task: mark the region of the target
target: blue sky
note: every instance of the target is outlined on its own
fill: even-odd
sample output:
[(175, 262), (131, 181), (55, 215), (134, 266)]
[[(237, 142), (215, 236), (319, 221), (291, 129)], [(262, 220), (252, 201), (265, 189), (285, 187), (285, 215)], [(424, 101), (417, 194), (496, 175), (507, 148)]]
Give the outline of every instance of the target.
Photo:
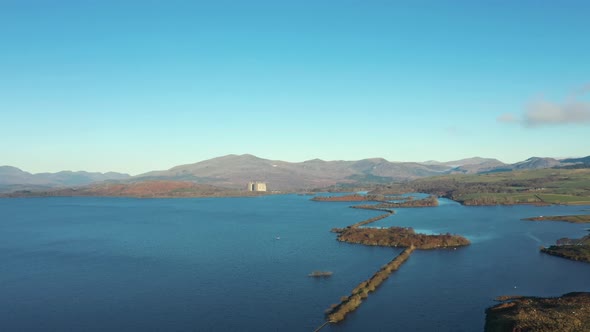
[(12, 165), (33, 172), (68, 170), (119, 171), (135, 174), (224, 155), (250, 153), (264, 158), (298, 161), (316, 158), (331, 160), (383, 157), (392, 161), (449, 160), (481, 155), (512, 163), (533, 156), (569, 157), (590, 155), (590, 30), (588, 1), (146, 1), (54, 1), (0, 0), (0, 164)]

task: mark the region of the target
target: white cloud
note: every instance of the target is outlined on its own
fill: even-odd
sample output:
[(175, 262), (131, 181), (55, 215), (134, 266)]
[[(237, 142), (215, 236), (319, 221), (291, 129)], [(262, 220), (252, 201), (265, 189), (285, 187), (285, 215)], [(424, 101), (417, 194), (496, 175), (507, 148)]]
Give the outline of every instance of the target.
[(510, 113), (503, 114), (497, 118), (497, 121), (503, 123), (513, 123), (517, 122), (527, 127), (534, 127), (548, 125), (586, 124), (590, 124), (590, 102), (579, 99), (584, 95), (590, 92), (590, 83), (576, 90), (569, 96), (565, 102), (559, 103), (540, 99), (530, 103), (526, 106), (525, 110), (521, 117), (515, 115)]
[(569, 101), (563, 104), (559, 104), (547, 101), (541, 100), (528, 105), (523, 119), (523, 123), (528, 126), (533, 126), (559, 124), (577, 124), (590, 123), (590, 103), (586, 102), (573, 101)]

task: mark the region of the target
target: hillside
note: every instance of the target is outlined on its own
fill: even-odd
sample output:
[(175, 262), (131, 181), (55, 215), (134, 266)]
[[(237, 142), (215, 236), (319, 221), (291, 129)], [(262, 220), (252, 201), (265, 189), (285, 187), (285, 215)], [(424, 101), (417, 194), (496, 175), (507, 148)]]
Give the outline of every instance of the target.
[(156, 171), (138, 175), (137, 179), (163, 179), (186, 180), (233, 188), (242, 188), (245, 183), (252, 180), (258, 180), (268, 182), (271, 190), (286, 190), (319, 188), (342, 183), (374, 182), (381, 183), (386, 183), (440, 174), (447, 170), (447, 167), (438, 165), (424, 165), (416, 163), (397, 163), (378, 158), (355, 161), (327, 161), (316, 159), (295, 163), (276, 160), (269, 160), (246, 154), (247, 155), (229, 155), (192, 164), (178, 166), (165, 171)]
[(186, 180), (212, 184), (224, 187), (240, 188), (250, 180), (259, 180), (268, 182), (273, 190), (290, 190), (320, 188), (338, 185), (381, 184), (405, 181), (445, 174), (471, 174), (505, 172), (517, 170), (542, 169), (570, 165), (575, 161), (563, 162), (557, 159), (533, 157), (521, 162), (506, 164), (496, 159), (477, 157), (445, 162), (429, 161), (423, 163), (409, 162), (391, 162), (381, 158), (373, 158), (354, 161), (327, 161), (316, 159), (295, 163), (277, 160), (269, 160), (246, 154), (244, 155), (229, 155), (192, 164), (177, 166), (165, 171), (155, 171), (139, 175), (135, 178)]

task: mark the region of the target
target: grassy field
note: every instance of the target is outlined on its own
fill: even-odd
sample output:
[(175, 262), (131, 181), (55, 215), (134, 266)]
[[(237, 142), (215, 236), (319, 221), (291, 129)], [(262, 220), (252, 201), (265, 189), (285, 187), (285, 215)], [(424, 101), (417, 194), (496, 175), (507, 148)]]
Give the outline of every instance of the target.
[(466, 205), (531, 204), (556, 204), (579, 205), (590, 205), (590, 169), (543, 169), (541, 170), (531, 170), (472, 175), (447, 175), (420, 179), (406, 183), (380, 187), (373, 193), (386, 194), (396, 194), (416, 191), (434, 194), (461, 202)]

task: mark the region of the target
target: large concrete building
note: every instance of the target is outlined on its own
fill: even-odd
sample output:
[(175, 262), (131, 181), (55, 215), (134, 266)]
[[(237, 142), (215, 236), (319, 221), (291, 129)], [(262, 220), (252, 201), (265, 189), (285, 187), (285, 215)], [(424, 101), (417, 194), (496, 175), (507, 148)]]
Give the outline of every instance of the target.
[(248, 185), (247, 190), (250, 191), (260, 191), (264, 192), (267, 191), (266, 183), (264, 182), (260, 182), (256, 181), (254, 182), (249, 182)]

